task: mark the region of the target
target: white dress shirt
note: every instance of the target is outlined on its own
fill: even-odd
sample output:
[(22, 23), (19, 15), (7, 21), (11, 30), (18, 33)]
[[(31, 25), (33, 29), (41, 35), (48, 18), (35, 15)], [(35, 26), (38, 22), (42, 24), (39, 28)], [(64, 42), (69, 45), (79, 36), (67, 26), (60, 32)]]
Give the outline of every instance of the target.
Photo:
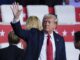
[[(47, 34), (44, 34), (44, 39), (43, 44), (41, 50), (40, 55), (38, 59), (39, 60), (47, 60), (46, 57), (47, 59), (46, 52), (47, 40)], [(50, 36), (51, 36), (50, 39), (52, 43), (53, 49), (53, 59), (55, 59), (55, 49), (56, 51), (55, 47), (55, 43), (53, 33), (51, 33)]]

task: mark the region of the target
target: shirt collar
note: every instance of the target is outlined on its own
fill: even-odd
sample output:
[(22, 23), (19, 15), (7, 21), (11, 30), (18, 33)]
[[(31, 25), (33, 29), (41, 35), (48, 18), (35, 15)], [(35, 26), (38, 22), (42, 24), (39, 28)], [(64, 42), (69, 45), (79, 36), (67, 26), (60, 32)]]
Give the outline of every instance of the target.
[[(53, 32), (50, 34), (51, 38), (53, 37)], [(44, 35), (46, 38), (48, 34), (44, 33)]]

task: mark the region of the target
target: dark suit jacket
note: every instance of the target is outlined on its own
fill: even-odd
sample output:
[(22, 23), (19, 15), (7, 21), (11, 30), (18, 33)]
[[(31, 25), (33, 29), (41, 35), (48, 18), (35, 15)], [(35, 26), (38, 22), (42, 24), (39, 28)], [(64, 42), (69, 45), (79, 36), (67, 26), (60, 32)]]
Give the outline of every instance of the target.
[(23, 60), (23, 55), (24, 57), (23, 53), (24, 55), (24, 50), (21, 49), (14, 45), (9, 45), (11, 46), (1, 49), (0, 50), (0, 60)]
[[(16, 22), (18, 23), (11, 23), (11, 24), (13, 28), (13, 29), (17, 35), (25, 40), (28, 45), (27, 48), (25, 56), (25, 60), (38, 60), (38, 59), (40, 55), (41, 49), (43, 44), (44, 36), (44, 32), (43, 31), (39, 31), (39, 30), (32, 28), (34, 29), (28, 30), (22, 30), (21, 27), (20, 22)], [(53, 32), (55, 40), (56, 50), (55, 56), (56, 54), (55, 59), (56, 60), (66, 60), (65, 46), (63, 37), (62, 37), (54, 32)]]

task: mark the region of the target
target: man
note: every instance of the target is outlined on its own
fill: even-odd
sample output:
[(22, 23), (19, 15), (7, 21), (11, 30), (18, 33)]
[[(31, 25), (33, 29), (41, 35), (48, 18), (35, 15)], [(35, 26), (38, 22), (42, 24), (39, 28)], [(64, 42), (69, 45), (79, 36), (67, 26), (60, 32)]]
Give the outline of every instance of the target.
[(8, 36), (9, 46), (5, 48), (1, 49), (0, 50), (0, 60), (23, 60), (24, 54), (24, 50), (19, 48), (16, 46), (19, 42), (20, 41), (19, 37), (15, 35), (13, 31), (9, 32)]
[(13, 29), (18, 36), (25, 40), (28, 46), (27, 47), (25, 55), (25, 60), (66, 60), (65, 45), (63, 37), (62, 37), (54, 32), (55, 27), (56, 29), (56, 24), (57, 20), (55, 16), (50, 14), (44, 16), (42, 24), (43, 25), (43, 29), (44, 30), (40, 31), (37, 29), (31, 28), (33, 29), (28, 30), (24, 30), (21, 28), (20, 21), (18, 21), (20, 14), (21, 10), (19, 10), (18, 5), (17, 3), (13, 3), (15, 4), (11, 7), (14, 17), (13, 22), (11, 24)]
[[(80, 50), (80, 31), (76, 31), (78, 32), (75, 32), (74, 37), (74, 44), (75, 48)], [(79, 60), (80, 60), (80, 54), (79, 56)]]

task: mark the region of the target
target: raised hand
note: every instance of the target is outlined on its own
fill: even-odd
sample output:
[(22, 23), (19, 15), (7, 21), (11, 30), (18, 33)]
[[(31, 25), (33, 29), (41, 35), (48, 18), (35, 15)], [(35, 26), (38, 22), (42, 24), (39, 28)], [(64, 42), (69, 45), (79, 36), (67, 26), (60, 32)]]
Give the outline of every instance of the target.
[(19, 7), (19, 3), (15, 3), (17, 2), (13, 3), (13, 5), (11, 7), (12, 13), (13, 11), (14, 20), (17, 20), (19, 17), (21, 13), (22, 9), (20, 11)]

